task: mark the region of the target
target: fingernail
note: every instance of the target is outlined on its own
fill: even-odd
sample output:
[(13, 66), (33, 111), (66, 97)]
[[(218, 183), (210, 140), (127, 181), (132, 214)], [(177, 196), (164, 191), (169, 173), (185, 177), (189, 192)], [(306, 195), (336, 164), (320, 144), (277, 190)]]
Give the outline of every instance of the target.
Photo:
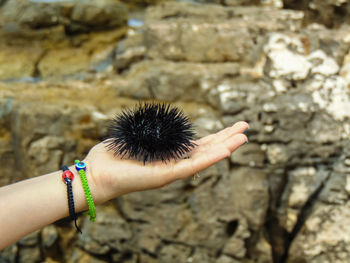
[(243, 145), (248, 144), (248, 141), (245, 141)]
[(246, 128), (243, 133), (246, 134), (249, 129), (250, 128)]

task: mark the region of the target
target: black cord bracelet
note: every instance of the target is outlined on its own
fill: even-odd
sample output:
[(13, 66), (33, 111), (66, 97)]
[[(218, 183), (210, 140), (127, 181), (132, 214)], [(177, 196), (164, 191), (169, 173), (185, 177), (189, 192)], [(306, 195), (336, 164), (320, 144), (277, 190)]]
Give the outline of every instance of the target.
[(77, 222), (77, 216), (75, 212), (74, 198), (73, 193), (72, 182), (74, 178), (74, 174), (71, 172), (67, 166), (61, 166), (61, 170), (63, 170), (62, 178), (64, 182), (67, 186), (67, 195), (69, 211), (69, 215), (71, 220), (74, 220), (75, 224), (75, 226), (78, 232), (82, 233), (81, 229), (78, 227)]

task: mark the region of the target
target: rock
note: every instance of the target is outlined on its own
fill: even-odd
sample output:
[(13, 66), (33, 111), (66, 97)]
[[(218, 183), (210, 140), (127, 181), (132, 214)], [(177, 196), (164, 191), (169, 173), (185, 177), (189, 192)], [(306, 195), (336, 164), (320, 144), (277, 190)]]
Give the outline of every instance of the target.
[(318, 204), (311, 217), (306, 220), (304, 229), (295, 239), (290, 249), (288, 262), (300, 262), (300, 260), (307, 260), (307, 262), (343, 262), (347, 260), (348, 251), (347, 246), (349, 242), (348, 239), (349, 233), (346, 227), (349, 216), (349, 202), (346, 202), (346, 204), (342, 206), (333, 206)]
[[(63, 9), (57, 4), (49, 4), (45, 3), (35, 2), (24, 0), (18, 0), (14, 1), (9, 1), (3, 6), (1, 10), (2, 24), (17, 23), (15, 24), (25, 25), (34, 28), (47, 27), (56, 25), (61, 22), (63, 23), (62, 19), (64, 19), (63, 13)], [(38, 12), (39, 9), (42, 12)]]
[(212, 4), (201, 5), (194, 3), (189, 3), (183, 2), (178, 3), (170, 1), (161, 5), (151, 7), (146, 10), (146, 21), (163, 20), (171, 18), (175, 19), (178, 18), (190, 18), (210, 21), (215, 19), (220, 20), (224, 20), (237, 17), (250, 16), (252, 20), (258, 19), (260, 22), (265, 19), (265, 12), (270, 12), (274, 16), (270, 19), (275, 19), (286, 24), (292, 25), (292, 21), (286, 20), (282, 22), (283, 18), (294, 20), (295, 26), (301, 26), (303, 16), (303, 12), (298, 12), (291, 10), (281, 10), (265, 7), (228, 7)]
[[(216, 18), (222, 18), (226, 19), (228, 16), (225, 8), (219, 5), (215, 5), (211, 4), (203, 6), (204, 5), (199, 5), (195, 3), (175, 3), (169, 2), (161, 5), (149, 7), (146, 11), (146, 24), (149, 21), (155, 21), (162, 20), (168, 18), (175, 18), (188, 17), (198, 19), (212, 20)], [(210, 8), (211, 12), (207, 12)]]
[[(202, 22), (192, 23), (185, 21), (163, 21), (147, 24), (146, 32), (146, 45), (148, 48), (147, 56), (152, 59), (164, 59), (176, 61), (207, 62), (215, 62), (238, 61), (242, 60), (245, 55), (247, 50), (252, 49), (253, 45), (248, 33), (243, 25), (237, 25), (240, 21), (235, 21), (223, 23), (203, 24)], [(214, 35), (215, 31), (221, 32), (216, 37), (205, 41), (209, 35)], [(234, 23), (237, 27), (237, 31), (231, 32), (227, 32), (228, 28), (233, 28)], [(167, 35), (166, 40), (161, 36)], [(220, 47), (215, 44), (221, 42)]]
[[(342, 65), (346, 55), (348, 52), (349, 43), (349, 39), (348, 26), (344, 25), (344, 26), (336, 30), (327, 29), (321, 26), (320, 27), (311, 25), (305, 30), (306, 38), (304, 41), (306, 46), (310, 53), (314, 51), (320, 50), (324, 51), (327, 56), (334, 59), (338, 65)], [(332, 32), (332, 34), (329, 33)], [(319, 61), (322, 62), (322, 60)]]
[(334, 26), (338, 23), (343, 20), (341, 16), (337, 16), (337, 10), (341, 9), (345, 14), (345, 19), (346, 17), (346, 13), (348, 13), (349, 7), (347, 1), (341, 0), (333, 0), (325, 2), (324, 1), (314, 0), (309, 5), (310, 9), (315, 11), (319, 14), (319, 18), (321, 22), (329, 26)]
[(52, 49), (47, 51), (47, 53), (43, 56), (38, 64), (38, 70), (41, 77), (48, 77), (58, 75), (68, 75), (89, 70), (99, 71), (104, 69), (104, 63), (111, 64), (112, 62), (112, 56), (115, 44), (125, 33), (125, 29), (122, 29), (100, 33), (95, 33), (84, 36), (87, 38), (84, 43), (84, 38), (80, 39), (81, 43), (81, 46), (77, 47), (68, 46), (64, 48), (60, 48), (59, 50)]
[[(209, 62), (246, 61), (254, 55), (251, 52), (255, 51), (254, 47), (259, 29), (267, 31), (286, 29), (292, 27), (298, 27), (302, 18), (302, 13), (287, 11), (282, 14), (273, 9), (265, 8), (225, 8), (218, 6), (207, 5), (199, 8), (195, 5), (191, 4), (180, 4), (168, 3), (170, 4), (155, 7), (149, 9), (146, 19), (145, 31), (145, 40), (148, 51), (147, 56), (152, 59), (164, 59), (176, 61)], [(192, 20), (187, 19), (188, 15), (192, 17)], [(164, 18), (172, 17), (172, 19), (161, 19)]]
[(161, 262), (187, 262), (190, 257), (191, 251), (191, 247), (187, 247), (179, 244), (174, 244), (170, 246), (165, 246), (161, 249), (159, 257)]
[(239, 148), (232, 156), (231, 154), (231, 161), (232, 163), (236, 163), (242, 165), (247, 165), (251, 167), (263, 167), (264, 165), (265, 156), (264, 152), (258, 144), (250, 143), (249, 143), (243, 147)]
[(319, 105), (320, 108), (325, 110), (337, 120), (342, 120), (350, 115), (349, 110), (350, 100), (350, 96), (347, 88), (347, 84), (343, 78), (338, 76), (334, 76), (326, 79), (320, 89), (314, 91), (312, 94), (314, 102)]
[[(60, 40), (55, 39), (42, 41), (40, 38), (47, 38), (52, 30), (47, 30), (44, 36), (35, 35), (30, 37), (26, 43), (22, 38), (22, 43), (17, 41), (15, 37), (15, 44), (0, 43), (1, 50), (0, 55), (0, 63), (3, 59), (6, 63), (2, 63), (3, 67), (0, 66), (0, 80), (15, 81), (33, 81), (42, 77), (46, 78), (61, 75), (67, 76), (88, 71), (100, 72), (104, 70), (113, 63), (112, 56), (116, 42), (123, 36), (126, 30), (124, 28), (101, 33), (84, 34), (70, 38), (63, 36)], [(75, 41), (79, 48), (66, 41)], [(9, 56), (17, 58), (11, 61), (7, 60)], [(60, 34), (58, 31), (51, 34)]]
[[(138, 246), (152, 253), (155, 253), (154, 249), (155, 249), (161, 245), (161, 240), (173, 240), (180, 231), (183, 232), (186, 224), (188, 224), (191, 219), (191, 213), (186, 209), (181, 201), (186, 195), (179, 196), (179, 192), (181, 188), (173, 191), (167, 190), (171, 193), (161, 195), (162, 200), (158, 201), (158, 204), (152, 202), (152, 198), (160, 197), (154, 193), (144, 196), (141, 194), (138, 195), (134, 194), (125, 197), (121, 200), (118, 200), (118, 206), (122, 212), (129, 220), (137, 222), (140, 221), (146, 223), (138, 226), (135, 226), (140, 234), (140, 237), (138, 241)], [(166, 205), (168, 203), (174, 204), (172, 206)], [(141, 198), (144, 202), (138, 202)], [(190, 240), (186, 240), (186, 244), (190, 242)], [(171, 217), (166, 216), (171, 214)], [(164, 222), (161, 225), (160, 222)]]
[[(264, 51), (267, 55), (268, 60), (265, 66), (265, 71), (273, 78), (286, 78), (296, 81), (304, 79), (310, 74), (316, 75), (319, 74), (323, 76), (331, 76), (337, 74), (339, 70), (338, 64), (342, 63), (343, 58), (347, 49), (348, 43), (343, 39), (346, 37), (346, 33), (343, 29), (341, 30), (335, 31), (335, 39), (329, 39), (328, 36), (327, 30), (320, 28), (311, 28), (299, 34), (294, 34), (274, 33), (270, 35), (268, 41), (264, 46)], [(289, 61), (288, 68), (282, 61)]]
[(40, 253), (40, 247), (38, 246), (34, 246), (36, 247), (24, 247), (21, 249), (20, 249), (18, 257), (18, 262), (23, 263), (31, 263), (40, 262), (42, 259)]
[[(235, 258), (244, 258), (246, 254), (247, 253), (246, 248), (244, 241), (250, 237), (250, 233), (248, 229), (247, 228), (247, 224), (244, 219), (237, 222), (238, 225), (235, 230), (234, 233), (231, 232), (232, 235), (226, 243), (223, 249), (223, 254), (231, 256)], [(232, 223), (237, 221), (230, 221), (232, 227)]]
[(274, 144), (267, 147), (267, 158), (270, 163), (273, 164), (283, 163), (287, 161), (288, 159), (287, 150), (285, 146), (284, 145), (280, 145)]
[[(309, 132), (310, 136), (308, 138), (309, 141), (312, 141), (320, 143), (335, 142), (340, 141), (344, 132), (344, 126), (341, 124), (336, 123), (334, 119), (330, 119), (327, 115), (319, 115), (311, 121), (309, 125)], [(331, 132), (325, 125), (326, 121), (327, 122), (329, 126), (329, 122), (334, 122), (334, 127), (338, 128)], [(336, 115), (337, 113), (333, 112), (332, 114)]]
[(234, 6), (251, 5), (258, 5), (259, 3), (259, 1), (255, 0), (226, 0), (222, 3), (225, 5), (230, 6)]
[(127, 16), (127, 12), (125, 6), (117, 1), (108, 0), (100, 1), (91, 0), (85, 1), (55, 1), (53, 2), (21, 0), (17, 0), (13, 1), (8, 1), (1, 9), (2, 24), (8, 24), (13, 23), (18, 24), (21, 26), (27, 26), (34, 29), (55, 26), (60, 24), (65, 26), (67, 31), (75, 32), (80, 31), (88, 31), (92, 29), (121, 27), (126, 24)]
[(15, 262), (17, 253), (18, 253), (18, 246), (15, 244), (13, 244), (4, 249), (0, 252), (0, 261), (6, 263), (10, 263)]
[[(17, 47), (8, 47), (0, 43), (1, 50), (0, 55), (0, 65), (7, 65), (5, 66), (0, 66), (0, 79), (5, 79), (30, 78), (36, 76), (36, 64), (39, 59), (43, 55), (44, 51), (41, 47), (35, 47), (24, 49)], [(10, 56), (11, 60), (9, 61)]]
[(234, 6), (251, 5), (259, 5), (259, 0), (222, 0), (224, 1), (216, 0), (198, 0), (195, 2), (203, 2), (212, 3), (221, 4), (227, 6)]
[(147, 231), (143, 231), (141, 237), (140, 235), (139, 245), (142, 249), (150, 253), (156, 253), (161, 243), (157, 235), (155, 235), (149, 230), (145, 230)]
[[(181, 98), (182, 101), (195, 100), (203, 103), (205, 94), (213, 87), (219, 79), (226, 75), (234, 75), (238, 74), (238, 69), (236, 64), (232, 63), (225, 63), (204, 65), (197, 63), (179, 63), (160, 61), (150, 61), (146, 60), (138, 63), (129, 70), (123, 79), (116, 79), (112, 84), (115, 88), (118, 95), (123, 96), (129, 96), (136, 99), (148, 99), (152, 98), (167, 101), (173, 101)], [(209, 71), (211, 74), (204, 74)], [(199, 96), (200, 93), (204, 96)]]
[[(83, 71), (83, 70), (87, 69), (88, 65), (90, 61), (89, 57), (83, 49), (77, 48), (68, 48), (55, 51), (54, 50), (45, 55), (45, 57), (39, 62), (38, 67), (40, 74), (44, 77), (50, 76), (54, 75), (58, 73), (62, 75), (66, 75)], [(65, 67), (67, 63), (71, 66)]]
[[(138, 246), (142, 249), (152, 254), (156, 253), (157, 249), (162, 246), (162, 240), (167, 240), (169, 244), (172, 242), (186, 245), (184, 246), (195, 246), (200, 243), (207, 249), (219, 249), (220, 244), (216, 244), (218, 238), (225, 230), (225, 226), (221, 223), (211, 223), (206, 221), (205, 215), (208, 211), (206, 203), (210, 199), (210, 195), (206, 194), (207, 191), (202, 190), (196, 194), (197, 187), (204, 186), (209, 190), (211, 185), (203, 182), (214, 182), (215, 177), (223, 172), (219, 170), (215, 171), (211, 169), (211, 173), (207, 172), (209, 174), (201, 173), (199, 178), (194, 180), (189, 179), (187, 183), (183, 182), (178, 182), (160, 190), (140, 193), (136, 193), (118, 198), (118, 206), (120, 210), (129, 220), (137, 222), (141, 220), (145, 224), (135, 224), (140, 234)], [(199, 206), (194, 205), (192, 212), (187, 210), (182, 200), (191, 194), (191, 203), (196, 202), (200, 202)], [(202, 227), (207, 223), (211, 225), (210, 230)], [(181, 193), (182, 189), (189, 189), (188, 193)], [(169, 208), (169, 204), (174, 204), (170, 207)]]
[(285, 228), (288, 232), (292, 232), (294, 227), (297, 222), (298, 217), (300, 212), (312, 196), (317, 190), (327, 179), (328, 175), (326, 171), (319, 172), (313, 167), (301, 167), (291, 171), (288, 175), (288, 183), (285, 188), (285, 191), (283, 195), (282, 199), (285, 203), (285, 207), (280, 210), (285, 209), (285, 215), (283, 218), (281, 223)]
[(305, 23), (317, 23), (327, 25), (325, 26), (335, 28), (340, 25), (348, 22), (349, 2), (342, 0), (333, 0), (325, 1), (319, 0), (305, 1), (301, 1), (297, 2), (290, 0), (284, 0), (284, 7), (291, 9), (304, 10), (306, 19)]
[(346, 178), (346, 182), (345, 189), (349, 196), (350, 194), (350, 176), (347, 176)]
[[(267, 72), (268, 70), (270, 78), (278, 78), (285, 77), (292, 80), (300, 80), (305, 79), (308, 75), (311, 68), (311, 64), (305, 56), (305, 51), (304, 46), (301, 40), (297, 38), (292, 38), (288, 36), (280, 34), (272, 34), (269, 39), (267, 44), (265, 45), (264, 50), (267, 55), (269, 62)], [(296, 50), (290, 50), (290, 46)], [(286, 61), (290, 62), (287, 64), (284, 62)]]
[(62, 158), (63, 154), (62, 150), (59, 149), (63, 147), (64, 140), (60, 137), (49, 136), (45, 137), (31, 143), (28, 150), (28, 155), (30, 158), (32, 163), (40, 167), (37, 172), (41, 172), (42, 168), (48, 171), (48, 167), (55, 167), (59, 163)]
[(103, 263), (106, 261), (91, 256), (91, 254), (89, 254), (84, 251), (77, 248), (75, 248), (72, 254), (71, 258), (68, 259), (67, 263)]
[(111, 28), (121, 26), (126, 24), (127, 16), (127, 11), (124, 5), (117, 1), (109, 0), (98, 1), (94, 0), (78, 2), (74, 5), (70, 18), (75, 23), (85, 25), (90, 27), (105, 28)]
[[(264, 217), (266, 213), (268, 204), (268, 191), (266, 185), (266, 174), (264, 171), (256, 169), (244, 167), (245, 168), (240, 168), (232, 169), (226, 176), (225, 174), (214, 190), (217, 199), (216, 204), (218, 214), (222, 220), (230, 221), (238, 217), (237, 212), (243, 215), (247, 221), (250, 228), (253, 229), (258, 229), (260, 225), (264, 222)], [(254, 181), (254, 184), (248, 183)], [(252, 207), (255, 212), (252, 212)]]
[(311, 73), (316, 74), (320, 74), (324, 76), (330, 76), (335, 74), (339, 72), (339, 67), (335, 60), (332, 58), (328, 56), (321, 50), (316, 50), (308, 56), (308, 59), (312, 65)]
[(35, 232), (34, 232), (26, 236), (17, 242), (21, 245), (26, 246), (33, 246), (38, 244), (39, 240), (39, 232), (37, 231)]
[(46, 257), (45, 260), (46, 263), (59, 263), (59, 261), (54, 260), (50, 257)]
[(219, 131), (219, 130), (223, 129), (223, 125), (222, 124), (215, 116), (211, 117), (207, 116), (209, 117), (201, 117), (196, 119), (193, 123), (196, 128), (196, 136), (200, 138)]
[(333, 172), (329, 177), (329, 178), (322, 191), (319, 196), (319, 200), (328, 204), (341, 205), (345, 205), (348, 199), (348, 195), (347, 195), (345, 187), (346, 185), (346, 179), (344, 175), (336, 172)]
[(147, 254), (141, 254), (140, 257), (141, 262), (150, 263), (154, 263), (158, 262), (158, 258), (157, 260), (153, 255), (153, 257)]
[(58, 233), (54, 225), (50, 225), (43, 228), (43, 230), (41, 232), (41, 241), (44, 248), (48, 248), (50, 247), (57, 241), (58, 237)]
[(348, 53), (344, 58), (342, 65), (343, 65), (340, 71), (340, 76), (342, 76), (348, 84), (349, 82), (350, 84), (350, 53)]
[(295, 170), (290, 173), (289, 180), (291, 187), (291, 191), (289, 195), (288, 203), (289, 207), (296, 208), (301, 208), (306, 202), (308, 198), (312, 193), (319, 186), (320, 182), (316, 182), (321, 179), (317, 179), (316, 169), (313, 167), (307, 167), (303, 168), (299, 168)]
[[(0, 164), (3, 167), (2, 174), (0, 177), (0, 186), (3, 186), (11, 183), (13, 179), (18, 177), (18, 173), (15, 168), (16, 167), (15, 162), (14, 151), (11, 142), (11, 133), (6, 127), (8, 123), (9, 125), (8, 117), (1, 118), (0, 116), (0, 125), (4, 128), (0, 129)], [(1, 101), (0, 104), (1, 106)]]
[(121, 71), (129, 68), (131, 64), (142, 60), (146, 53), (146, 48), (144, 45), (144, 36), (138, 32), (133, 30), (129, 30), (128, 33), (127, 38), (119, 42), (116, 52), (115, 63), (115, 68), (119, 71)]
[[(52, 2), (21, 0), (16, 0), (7, 3), (0, 11), (0, 50), (0, 76), (0, 80), (15, 81), (34, 81), (44, 77), (51, 77), (59, 75), (69, 75), (89, 71), (102, 71), (113, 64), (113, 56), (116, 43), (126, 33), (126, 10), (124, 4), (111, 0), (97, 1), (93, 0), (85, 1), (56, 1)], [(8, 60), (8, 57), (13, 57), (13, 60)]]
[(266, 237), (260, 237), (256, 245), (256, 249), (254, 252), (254, 257), (257, 262), (265, 263), (270, 262), (273, 257), (272, 254), (272, 249), (271, 244), (264, 238)]
[(271, 6), (277, 8), (283, 8), (284, 6), (284, 1), (280, 0), (260, 0), (260, 1), (262, 5)]
[(170, 0), (130, 0), (132, 1), (128, 0), (121, 0), (127, 4), (131, 5), (132, 7), (134, 6), (143, 7), (149, 5), (151, 5), (160, 4), (164, 2), (168, 1)]
[(252, 104), (258, 100), (259, 98), (255, 96), (256, 83), (250, 79), (250, 81), (245, 79), (236, 78), (232, 80), (226, 80), (219, 82), (217, 86), (209, 90), (208, 96), (208, 100), (210, 104), (224, 114), (236, 114), (242, 111), (247, 108), (247, 105)]
[(219, 263), (238, 263), (242, 261), (236, 260), (236, 259), (225, 255), (221, 255), (216, 262)]
[(194, 251), (194, 252), (187, 260), (187, 262), (210, 262), (214, 260), (213, 255), (211, 255), (211, 253), (204, 249), (198, 248), (197, 247)]
[(122, 253), (118, 252), (113, 254), (112, 256), (112, 260), (115, 262), (122, 261), (128, 263), (137, 263), (138, 261), (138, 255), (134, 253), (131, 252), (133, 251), (130, 251), (127, 250)]
[(97, 211), (99, 215), (95, 222), (92, 224), (86, 216), (82, 229), (83, 234), (81, 235), (79, 240), (80, 246), (86, 250), (98, 255), (102, 255), (106, 254), (111, 250), (117, 250), (121, 251), (125, 247), (124, 243), (130, 239), (132, 235), (129, 227), (125, 221), (116, 213), (116, 211), (106, 206), (103, 210)]
[[(63, 128), (61, 123), (57, 122), (49, 123), (42, 125), (48, 120), (57, 118), (59, 111), (58, 107), (52, 106), (46, 107), (46, 111), (42, 111), (42, 109), (38, 109), (34, 104), (30, 104), (22, 108), (18, 108), (16, 113), (13, 116), (13, 121), (18, 129), (14, 138), (13, 137), (13, 142), (17, 144), (23, 151), (19, 150), (16, 154), (16, 158), (21, 159), (23, 164), (27, 161), (27, 171), (37, 170), (35, 174), (39, 175), (43, 172), (49, 172), (52, 168), (53, 164), (57, 169), (59, 165), (59, 161), (62, 155), (62, 151), (59, 149), (63, 144), (63, 139), (59, 138)], [(27, 123), (34, 123), (33, 119), (36, 114), (41, 115), (41, 118), (37, 119), (38, 126), (35, 128), (27, 125)], [(49, 152), (53, 154), (52, 159), (48, 160)], [(51, 145), (47, 144), (54, 141), (54, 146), (50, 149)], [(44, 138), (49, 132), (51, 136)], [(41, 152), (46, 148), (46, 154)], [(50, 162), (48, 166), (45, 162), (49, 160)], [(28, 149), (31, 154), (27, 155)]]

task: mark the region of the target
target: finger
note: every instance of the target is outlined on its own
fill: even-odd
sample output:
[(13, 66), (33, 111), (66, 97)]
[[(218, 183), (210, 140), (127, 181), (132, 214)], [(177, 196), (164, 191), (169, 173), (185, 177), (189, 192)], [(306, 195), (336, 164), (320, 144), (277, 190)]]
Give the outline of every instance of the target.
[(244, 144), (248, 142), (248, 139), (246, 135), (244, 134), (236, 134), (235, 136), (227, 138), (222, 144), (230, 151), (230, 153), (234, 152), (237, 148)]
[(249, 124), (243, 121), (239, 121), (232, 126), (230, 127), (228, 127), (214, 134), (209, 135), (205, 137), (204, 137), (197, 142), (197, 144), (216, 143), (220, 142), (234, 135), (239, 133), (243, 133), (245, 130), (249, 128)]
[(245, 122), (241, 121), (236, 123), (232, 126), (220, 131), (221, 132), (204, 137), (200, 144), (196, 143), (199, 145), (193, 149), (192, 154), (202, 152), (213, 146), (217, 145), (218, 144), (230, 137), (236, 134), (243, 133), (245, 130), (249, 128), (249, 124)]
[(212, 147), (208, 147), (205, 151), (197, 153), (198, 154), (193, 155), (190, 159), (186, 159), (181, 161), (174, 165), (173, 170), (173, 176), (177, 179), (185, 178), (200, 171), (205, 169), (214, 164), (227, 157), (231, 155), (231, 153), (246, 142), (247, 142), (247, 137), (243, 134), (237, 134), (228, 138), (224, 141)]

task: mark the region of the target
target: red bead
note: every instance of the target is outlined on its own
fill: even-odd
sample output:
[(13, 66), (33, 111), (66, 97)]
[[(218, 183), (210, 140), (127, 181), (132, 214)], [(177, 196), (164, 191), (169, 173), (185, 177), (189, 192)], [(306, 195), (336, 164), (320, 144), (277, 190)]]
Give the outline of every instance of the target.
[(66, 177), (67, 178), (71, 180), (72, 182), (74, 178), (74, 174), (69, 170), (67, 170), (63, 172), (62, 176), (62, 180), (65, 182)]

